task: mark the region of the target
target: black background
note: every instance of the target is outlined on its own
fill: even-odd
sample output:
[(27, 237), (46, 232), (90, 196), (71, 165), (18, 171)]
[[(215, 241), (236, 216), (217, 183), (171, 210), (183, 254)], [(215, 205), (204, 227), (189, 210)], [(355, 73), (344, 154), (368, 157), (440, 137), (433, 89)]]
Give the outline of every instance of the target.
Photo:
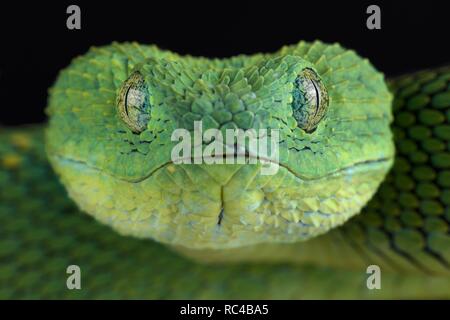
[[(430, 311), (438, 316), (448, 314), (449, 300), (431, 301), (372, 300), (370, 301), (328, 300), (315, 301), (281, 300), (264, 301), (246, 300), (230, 300), (226, 301), (216, 300), (178, 300), (114, 301), (44, 301), (40, 301), (0, 301), (0, 306), (5, 313), (9, 311), (19, 318), (29, 318), (31, 312), (34, 317), (49, 319), (84, 319), (90, 317), (127, 319), (140, 314), (146, 315), (148, 319), (160, 318), (169, 319), (265, 319), (295, 318), (300, 318), (304, 315), (318, 315), (323, 318), (343, 318), (348, 320), (357, 319), (384, 319), (388, 318), (407, 319), (430, 319)], [(270, 312), (266, 315), (233, 315), (215, 312), (212, 317), (196, 315), (180, 315), (180, 309), (188, 304), (195, 306), (212, 307), (224, 309), (224, 304), (237, 305), (249, 304), (253, 305), (260, 304), (267, 304)]]
[[(179, 2), (157, 1), (88, 1), (71, 1), (25, 2), (14, 1), (0, 4), (0, 29), (1, 40), (0, 59), (0, 104), (1, 108), (0, 125), (12, 125), (44, 121), (47, 90), (56, 78), (58, 70), (68, 65), (72, 58), (87, 51), (91, 45), (103, 45), (115, 41), (136, 41), (156, 44), (163, 48), (179, 52), (212, 57), (224, 57), (241, 53), (253, 53), (261, 51), (274, 51), (283, 45), (295, 43), (302, 39), (311, 41), (317, 39), (327, 42), (339, 42), (371, 60), (375, 66), (389, 76), (424, 68), (442, 65), (449, 62), (449, 23), (450, 15), (445, 2), (428, 0), (419, 2), (401, 1), (333, 1), (303, 0), (287, 2), (275, 1), (241, 2), (215, 1), (201, 2), (187, 1)], [(81, 7), (81, 30), (67, 30), (66, 25), (66, 7), (72, 3)], [(366, 25), (366, 9), (371, 3), (381, 6), (381, 30), (367, 30)]]

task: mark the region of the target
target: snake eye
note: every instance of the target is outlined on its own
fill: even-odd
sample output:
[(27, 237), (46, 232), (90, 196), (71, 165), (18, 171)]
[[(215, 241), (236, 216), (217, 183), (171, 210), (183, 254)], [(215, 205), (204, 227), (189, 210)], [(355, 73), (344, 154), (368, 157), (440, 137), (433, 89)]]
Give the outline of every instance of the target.
[(310, 133), (314, 131), (325, 114), (327, 110), (329, 101), (327, 90), (322, 81), (315, 71), (309, 68), (305, 68), (300, 73), (295, 80), (294, 84), (292, 108), (293, 110), (293, 115), (297, 122), (298, 127), (304, 130), (308, 133)]
[(150, 118), (150, 114), (151, 106), (149, 100), (149, 91), (144, 79), (140, 72), (133, 72), (121, 87), (117, 100), (117, 104), (118, 112), (121, 118), (133, 132), (138, 133), (142, 132), (147, 128), (147, 124)]

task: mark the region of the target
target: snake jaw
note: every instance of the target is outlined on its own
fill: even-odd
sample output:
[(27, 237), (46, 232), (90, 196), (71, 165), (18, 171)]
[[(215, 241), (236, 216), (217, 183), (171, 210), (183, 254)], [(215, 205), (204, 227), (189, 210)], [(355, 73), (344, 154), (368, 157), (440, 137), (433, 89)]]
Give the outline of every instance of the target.
[(293, 174), (283, 163), (275, 176), (265, 176), (260, 174), (261, 165), (244, 164), (226, 165), (192, 165), (167, 163), (154, 171), (143, 180), (131, 182), (107, 174), (85, 163), (52, 156), (52, 162), (57, 172), (64, 172), (63, 179), (71, 197), (87, 212), (102, 222), (111, 226), (120, 233), (143, 238), (149, 237), (168, 244), (197, 248), (230, 248), (268, 242), (286, 243), (306, 240), (326, 232), (330, 229), (342, 224), (359, 211), (371, 197), (393, 162), (390, 158), (361, 163), (317, 179), (303, 179)]

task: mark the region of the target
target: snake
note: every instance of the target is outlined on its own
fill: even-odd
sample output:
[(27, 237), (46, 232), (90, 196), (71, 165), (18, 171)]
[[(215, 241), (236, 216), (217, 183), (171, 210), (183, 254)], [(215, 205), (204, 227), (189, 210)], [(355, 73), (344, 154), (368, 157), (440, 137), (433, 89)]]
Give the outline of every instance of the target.
[[(441, 67), (414, 72), (388, 80), (367, 59), (337, 43), (299, 41), (275, 52), (218, 59), (180, 55), (151, 45), (127, 42), (92, 48), (60, 72), (48, 95), (48, 123), (0, 128), (0, 299), (319, 299), (450, 298), (450, 207), (450, 67)], [(220, 140), (229, 132), (263, 132), (256, 141), (277, 136), (278, 158), (262, 162), (252, 145), (236, 143), (238, 135)], [(172, 154), (181, 141), (173, 133), (180, 128), (201, 152), (220, 150), (217, 156), (196, 157), (187, 147), (184, 161), (174, 161)], [(81, 271), (81, 290), (70, 290), (66, 285), (69, 265), (78, 265)], [(380, 288), (368, 288), (368, 266), (380, 268)], [(269, 163), (278, 169), (270, 175), (261, 171)], [(197, 123), (205, 139), (196, 141)]]

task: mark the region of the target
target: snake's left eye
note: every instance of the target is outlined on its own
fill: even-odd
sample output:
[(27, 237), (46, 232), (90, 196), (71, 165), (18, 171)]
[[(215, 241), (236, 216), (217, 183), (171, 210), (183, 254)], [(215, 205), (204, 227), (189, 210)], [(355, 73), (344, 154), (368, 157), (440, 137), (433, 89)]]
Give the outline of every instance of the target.
[(118, 112), (121, 118), (133, 132), (138, 133), (142, 132), (147, 128), (147, 124), (150, 118), (150, 112), (151, 108), (150, 101), (150, 94), (144, 78), (140, 72), (136, 71), (130, 75), (128, 79), (124, 83), (121, 88), (117, 100), (117, 106)]
[(304, 130), (308, 133), (310, 133), (314, 131), (325, 114), (327, 110), (329, 102), (328, 93), (326, 88), (322, 81), (315, 71), (309, 68), (304, 68), (299, 74), (295, 80), (294, 84), (292, 108), (293, 110), (293, 115), (297, 122), (298, 127)]

